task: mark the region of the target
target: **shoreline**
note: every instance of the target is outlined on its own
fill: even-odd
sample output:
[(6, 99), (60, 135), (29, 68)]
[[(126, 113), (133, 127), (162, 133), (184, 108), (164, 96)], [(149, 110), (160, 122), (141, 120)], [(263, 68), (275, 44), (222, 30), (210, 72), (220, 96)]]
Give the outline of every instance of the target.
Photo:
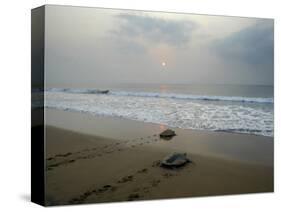
[(228, 133), (242, 135), (259, 136), (273, 138), (274, 140), (274, 129), (273, 132), (273, 136), (261, 135), (262, 134), (247, 133), (237, 132), (229, 130), (217, 130), (197, 129), (191, 129), (176, 127), (172, 127), (165, 124), (149, 122), (139, 120), (135, 120), (124, 117), (115, 117), (104, 115), (97, 114), (93, 114), (89, 112), (87, 112), (76, 110), (67, 110), (49, 107), (44, 109), (46, 110), (44, 111), (60, 111), (68, 113), (78, 113), (85, 116), (91, 116), (98, 119), (99, 118), (104, 119), (121, 120), (132, 122), (139, 122), (144, 124), (155, 125), (159, 125), (164, 126), (167, 128), (177, 129), (182, 130), (195, 131), (213, 133)]
[[(265, 192), (273, 192), (273, 138), (269, 137), (217, 132), (210, 132), (176, 129), (177, 136), (168, 141), (159, 138), (159, 133), (164, 130), (166, 126), (130, 121), (88, 116), (84, 114), (71, 112), (47, 110), (46, 143), (46, 198), (49, 205), (110, 202), (134, 200), (165, 199), (169, 198), (188, 197)], [(194, 162), (177, 170), (168, 170), (159, 166), (159, 161), (172, 152), (186, 152), (188, 157)]]
[[(219, 156), (233, 160), (233, 159), (252, 162), (266, 162), (266, 166), (273, 164), (274, 155), (274, 137), (249, 134), (244, 134), (228, 132), (220, 132), (188, 129), (174, 128), (169, 128), (176, 131), (179, 136), (175, 136), (173, 140), (176, 145), (180, 145), (185, 149), (187, 148), (198, 154), (206, 154), (210, 156)], [(69, 130), (80, 134), (96, 136), (102, 137), (107, 139), (120, 140), (137, 139), (135, 138), (155, 134), (159, 134), (163, 131), (168, 128), (166, 125), (156, 124), (130, 120), (128, 119), (116, 118), (100, 116), (95, 116), (85, 113), (57, 110), (53, 110), (46, 109), (46, 125), (56, 127), (65, 130)], [(161, 145), (156, 147), (161, 149)], [(240, 147), (244, 147), (244, 149), (240, 149)], [(254, 156), (252, 158), (246, 156)], [(242, 150), (241, 154), (238, 153)]]

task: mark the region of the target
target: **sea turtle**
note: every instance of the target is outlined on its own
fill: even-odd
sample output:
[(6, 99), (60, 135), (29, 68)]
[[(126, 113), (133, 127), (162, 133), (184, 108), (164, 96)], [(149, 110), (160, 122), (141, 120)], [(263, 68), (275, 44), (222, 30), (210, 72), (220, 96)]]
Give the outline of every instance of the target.
[(166, 130), (161, 133), (160, 132), (160, 137), (163, 138), (170, 138), (176, 135), (175, 133), (176, 132), (170, 129), (166, 129)]
[(191, 160), (187, 158), (186, 153), (173, 153), (171, 154), (166, 157), (161, 161), (161, 165), (162, 167), (171, 168), (175, 168), (180, 167), (186, 164), (186, 163), (190, 163), (191, 161)]

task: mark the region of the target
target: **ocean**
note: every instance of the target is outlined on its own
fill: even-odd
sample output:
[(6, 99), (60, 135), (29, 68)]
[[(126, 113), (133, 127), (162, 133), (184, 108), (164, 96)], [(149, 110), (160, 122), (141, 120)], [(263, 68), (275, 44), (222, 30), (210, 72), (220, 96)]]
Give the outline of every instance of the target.
[(118, 117), (139, 121), (159, 124), (186, 129), (217, 131), (260, 135), (273, 137), (274, 133), (274, 109), (273, 86), (245, 85), (188, 85), (180, 84), (176, 85), (166, 84), (121, 84), (117, 85), (102, 86), (91, 88), (46, 88), (46, 96), (45, 107), (63, 110), (81, 112), (99, 116)]

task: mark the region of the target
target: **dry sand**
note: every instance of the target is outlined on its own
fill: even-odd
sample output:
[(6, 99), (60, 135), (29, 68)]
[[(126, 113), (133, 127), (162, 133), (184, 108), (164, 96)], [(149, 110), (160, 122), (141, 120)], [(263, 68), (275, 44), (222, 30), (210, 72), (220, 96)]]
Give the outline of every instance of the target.
[[(125, 120), (90, 116), (86, 114), (67, 112), (52, 110), (47, 110), (46, 145), (46, 201), (48, 205), (92, 203), (134, 200), (148, 200), (152, 199), (186, 197), (264, 192), (273, 192), (273, 138), (260, 136), (176, 129), (177, 136), (168, 141), (159, 138), (159, 132), (165, 129), (165, 126)], [(179, 169), (172, 170), (159, 167), (159, 161), (172, 152), (186, 152), (188, 156), (193, 162)]]

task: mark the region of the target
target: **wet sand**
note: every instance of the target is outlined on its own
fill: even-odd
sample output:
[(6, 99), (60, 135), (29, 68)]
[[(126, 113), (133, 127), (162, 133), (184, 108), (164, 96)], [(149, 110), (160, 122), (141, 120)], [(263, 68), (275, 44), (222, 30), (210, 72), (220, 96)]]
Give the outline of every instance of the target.
[[(269, 137), (228, 133), (175, 129), (177, 135), (170, 140), (164, 140), (159, 137), (159, 133), (164, 130), (166, 126), (112, 118), (96, 117), (86, 114), (53, 110), (47, 110), (46, 145), (46, 201), (48, 205), (53, 205), (108, 202), (117, 201), (147, 200), (165, 198), (191, 197), (211, 195), (219, 195), (264, 192), (273, 192), (273, 138)], [(159, 161), (172, 152), (185, 152), (193, 162), (179, 169), (165, 169), (159, 166)]]

